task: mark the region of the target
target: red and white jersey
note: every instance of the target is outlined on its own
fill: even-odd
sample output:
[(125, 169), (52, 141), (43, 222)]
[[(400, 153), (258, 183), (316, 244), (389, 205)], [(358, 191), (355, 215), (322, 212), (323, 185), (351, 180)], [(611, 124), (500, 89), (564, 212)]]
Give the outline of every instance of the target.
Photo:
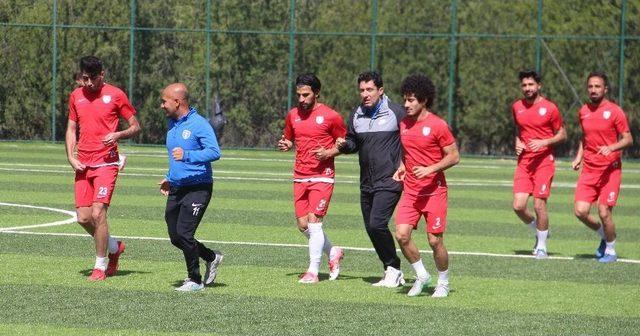
[(515, 102), (512, 106), (512, 112), (515, 123), (519, 131), (519, 138), (527, 146), (518, 159), (518, 163), (527, 164), (533, 160), (544, 156), (553, 155), (553, 147), (547, 147), (536, 152), (528, 148), (529, 141), (535, 139), (547, 139), (553, 137), (563, 125), (562, 117), (556, 105), (552, 102), (541, 96), (542, 99), (536, 103), (532, 104), (528, 104), (525, 99), (521, 99)]
[(343, 119), (340, 114), (327, 106), (323, 104), (318, 103), (312, 111), (307, 113), (301, 111), (296, 107), (292, 108), (286, 116), (284, 134), (285, 138), (295, 143), (296, 147), (296, 154), (294, 168), (294, 181), (324, 182), (333, 183), (335, 175), (335, 167), (333, 158), (320, 161), (316, 159), (312, 150), (320, 148), (330, 148), (334, 146), (336, 137), (346, 137), (346, 130)]
[(617, 142), (621, 134), (630, 131), (626, 115), (620, 107), (611, 101), (604, 99), (597, 107), (590, 104), (586, 104), (581, 107), (579, 111), (579, 118), (583, 133), (583, 138), (582, 138), (584, 154), (583, 159), (585, 169), (590, 170), (604, 170), (613, 163), (620, 161), (621, 155), (621, 151), (615, 151), (607, 156), (598, 153), (599, 147), (613, 144)]
[(79, 87), (70, 94), (69, 103), (69, 120), (75, 121), (78, 125), (80, 135), (78, 143), (78, 158), (84, 165), (95, 166), (118, 162), (117, 144), (112, 146), (105, 146), (101, 140), (108, 134), (117, 131), (120, 116), (127, 120), (137, 113), (123, 91), (116, 87), (105, 83), (98, 93), (94, 93)]
[(410, 117), (405, 117), (400, 124), (400, 135), (403, 148), (403, 161), (406, 169), (403, 192), (413, 195), (431, 195), (440, 193), (446, 191), (447, 186), (444, 173), (441, 171), (434, 173), (422, 179), (417, 178), (412, 171), (414, 166), (429, 166), (434, 164), (440, 162), (445, 155), (443, 149), (445, 147), (454, 144), (455, 140), (447, 124), (443, 119), (430, 112), (423, 120), (417, 121)]

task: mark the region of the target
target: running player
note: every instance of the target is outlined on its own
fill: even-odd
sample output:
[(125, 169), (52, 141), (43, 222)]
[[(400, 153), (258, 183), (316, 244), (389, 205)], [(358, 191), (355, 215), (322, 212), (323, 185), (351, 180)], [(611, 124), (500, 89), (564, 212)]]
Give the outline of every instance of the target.
[(340, 269), (340, 262), (343, 257), (343, 250), (333, 246), (323, 230), (323, 218), (327, 212), (332, 195), (334, 184), (334, 156), (339, 153), (335, 146), (335, 140), (339, 137), (345, 138), (346, 131), (342, 117), (335, 111), (318, 101), (321, 85), (319, 79), (313, 74), (304, 74), (297, 77), (296, 82), (296, 92), (298, 99), (298, 105), (290, 110), (286, 116), (284, 133), (278, 143), (279, 150), (284, 151), (291, 150), (295, 141), (296, 147), (296, 155), (294, 169), (294, 205), (298, 229), (308, 238), (310, 263), (307, 271), (302, 274), (299, 283), (315, 283), (319, 281), (318, 274), (323, 251), (328, 256), (330, 272), (329, 280), (334, 280), (338, 277)]
[[(512, 104), (512, 112), (517, 131), (515, 138), (515, 151), (518, 158), (518, 163), (514, 174), (513, 197), (513, 209), (520, 219), (535, 231), (536, 242), (533, 248), (533, 253), (537, 259), (544, 259), (548, 257), (546, 242), (548, 236), (549, 224), (547, 208), (547, 203), (555, 170), (555, 162), (553, 150), (554, 146), (566, 140), (566, 134), (561, 115), (556, 105), (541, 95), (540, 90), (542, 86), (540, 75), (532, 69), (519, 72), (520, 86), (524, 97)], [(527, 204), (530, 196), (533, 196), (535, 217), (527, 210)]]
[[(587, 80), (587, 89), (589, 94), (590, 102), (582, 106), (579, 111), (579, 119), (583, 134), (575, 159), (572, 163), (572, 168), (577, 171), (582, 166), (575, 192), (574, 212), (577, 218), (590, 228), (599, 234), (601, 241), (596, 253), (599, 262), (607, 263), (617, 261), (617, 255), (615, 249), (616, 233), (612, 215), (612, 211), (618, 199), (621, 181), (621, 154), (623, 149), (631, 145), (633, 141), (626, 116), (621, 107), (605, 98), (608, 90), (608, 80), (605, 72), (591, 72)], [(600, 222), (589, 215), (591, 204), (597, 201)]]
[(447, 297), (449, 292), (448, 263), (448, 253), (444, 244), (444, 234), (447, 223), (447, 184), (443, 171), (459, 163), (459, 152), (454, 138), (446, 122), (432, 112), (436, 92), (435, 87), (429, 77), (420, 74), (410, 76), (404, 79), (401, 89), (407, 116), (400, 122), (400, 134), (403, 151), (403, 162), (394, 175), (395, 180), (404, 182), (403, 193), (399, 202), (396, 217), (396, 237), (403, 253), (416, 273), (416, 280), (407, 295), (416, 296), (420, 294), (424, 286), (430, 282), (431, 277), (424, 267), (419, 251), (411, 236), (421, 217), (425, 216), (428, 241), (433, 253), (435, 264), (439, 274), (433, 297)]
[[(140, 125), (135, 116), (136, 112), (130, 103), (125, 93), (116, 87), (105, 83), (102, 61), (95, 56), (87, 56), (80, 59), (80, 66), (82, 85), (71, 93), (69, 100), (69, 117), (66, 133), (66, 148), (68, 161), (76, 173), (75, 180), (75, 200), (78, 222), (95, 240), (96, 261), (92, 272), (88, 279), (92, 281), (99, 281), (116, 274), (120, 255), (125, 249), (125, 244), (110, 237), (107, 219), (107, 212), (115, 186), (119, 168), (118, 140), (132, 137), (140, 133)], [(128, 121), (128, 129), (117, 132), (119, 116)], [(77, 154), (73, 152), (77, 144)], [(107, 265), (107, 250), (109, 259)]]

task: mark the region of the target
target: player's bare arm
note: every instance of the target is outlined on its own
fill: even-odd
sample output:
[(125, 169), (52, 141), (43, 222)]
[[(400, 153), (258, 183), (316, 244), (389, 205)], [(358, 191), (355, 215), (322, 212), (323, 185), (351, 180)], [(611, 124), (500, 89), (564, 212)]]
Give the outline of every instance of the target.
[(526, 147), (525, 143), (521, 140), (519, 136), (516, 136), (515, 139), (515, 152), (518, 157), (523, 151), (524, 151)]
[(286, 139), (284, 135), (282, 135), (280, 140), (278, 141), (277, 146), (280, 151), (290, 151), (293, 146), (293, 142), (290, 140)]
[(565, 141), (567, 137), (565, 128), (561, 127), (556, 133), (553, 137), (546, 139), (534, 139), (530, 140), (529, 144), (529, 148), (536, 152), (541, 150), (546, 147), (554, 146)]
[(416, 177), (420, 179), (424, 178), (436, 172), (443, 171), (459, 163), (459, 152), (456, 143), (443, 147), (444, 157), (438, 162), (432, 165), (426, 167), (422, 166), (416, 166), (413, 168), (413, 172)]
[(395, 172), (392, 178), (396, 181), (401, 182), (404, 180), (406, 173), (406, 168), (403, 162), (401, 160), (400, 165)]
[(127, 120), (128, 124), (128, 128), (122, 131), (118, 132), (113, 132), (106, 135), (102, 141), (105, 146), (111, 146), (116, 144), (119, 139), (127, 139), (135, 136), (139, 134), (141, 130), (140, 124), (134, 115)]
[(582, 162), (583, 156), (583, 142), (581, 141), (580, 140), (576, 155), (575, 159), (573, 160), (571, 165), (573, 170), (577, 170), (580, 169), (580, 166)]
[(633, 139), (630, 132), (622, 133), (619, 141), (613, 144), (606, 146), (600, 146), (597, 154), (601, 154), (607, 156), (615, 151), (621, 150), (632, 145)]
[(65, 146), (68, 160), (72, 168), (76, 171), (80, 172), (86, 170), (86, 165), (82, 164), (74, 155), (74, 151), (77, 144), (77, 123), (72, 120), (68, 120), (67, 130), (65, 136)]
[(341, 154), (336, 146), (328, 149), (324, 148), (321, 148), (315, 149), (311, 151), (314, 155), (314, 157), (320, 161), (332, 158)]

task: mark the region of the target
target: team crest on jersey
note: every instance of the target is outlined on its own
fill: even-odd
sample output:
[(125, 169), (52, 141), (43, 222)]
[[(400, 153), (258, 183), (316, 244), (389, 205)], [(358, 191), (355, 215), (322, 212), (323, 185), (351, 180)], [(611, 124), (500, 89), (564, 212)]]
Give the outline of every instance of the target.
[(111, 98), (112, 99), (110, 95), (104, 95), (102, 98), (103, 103), (107, 104), (111, 102)]
[(428, 136), (430, 134), (431, 130), (431, 128), (429, 127), (423, 127), (422, 132), (422, 133), (424, 136)]
[(183, 139), (188, 139), (191, 135), (191, 131), (189, 130), (183, 130), (182, 135)]
[(315, 119), (316, 123), (318, 124), (322, 124), (324, 120), (324, 117), (322, 116), (317, 116)]
[(547, 113), (547, 109), (545, 107), (541, 107), (538, 112), (539, 112), (540, 117), (541, 116), (543, 116)]
[(611, 115), (611, 111), (607, 111), (609, 110), (603, 112), (603, 117), (605, 120), (609, 119)]

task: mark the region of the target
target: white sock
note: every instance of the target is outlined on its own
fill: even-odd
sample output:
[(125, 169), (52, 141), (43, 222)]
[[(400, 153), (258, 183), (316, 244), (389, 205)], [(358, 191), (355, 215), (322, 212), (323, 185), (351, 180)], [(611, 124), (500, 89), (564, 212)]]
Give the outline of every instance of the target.
[(411, 264), (418, 278), (423, 279), (429, 278), (429, 275), (424, 266), (421, 259), (420, 259), (414, 263)]
[(598, 235), (600, 236), (602, 240), (605, 240), (605, 236), (603, 226), (604, 228), (603, 224), (600, 224), (600, 226), (597, 231)]
[(94, 264), (94, 269), (98, 269), (104, 271), (106, 270), (107, 266), (107, 258), (105, 257), (96, 257), (95, 266)]
[(527, 225), (535, 232), (535, 230), (537, 230), (537, 222), (535, 218)]
[(543, 231), (537, 230), (536, 229), (537, 240), (537, 244), (536, 249), (544, 249), (546, 252), (546, 242), (548, 234), (548, 230)]
[(324, 231), (323, 230), (324, 238), (323, 251), (328, 257), (330, 260), (333, 256), (332, 254), (331, 256), (332, 249), (333, 251), (333, 246), (329, 239)]
[(615, 248), (615, 240), (612, 242), (606, 242), (605, 255), (616, 255)]
[(309, 255), (310, 263), (307, 272), (318, 274), (323, 251), (324, 241), (324, 233), (322, 229), (322, 223), (308, 223), (309, 241)]
[(108, 253), (113, 254), (117, 252), (118, 250), (118, 244), (116, 239), (111, 236), (109, 236), (108, 241)]
[(448, 269), (444, 271), (438, 271), (438, 284), (442, 284), (445, 285), (449, 283), (448, 273)]

